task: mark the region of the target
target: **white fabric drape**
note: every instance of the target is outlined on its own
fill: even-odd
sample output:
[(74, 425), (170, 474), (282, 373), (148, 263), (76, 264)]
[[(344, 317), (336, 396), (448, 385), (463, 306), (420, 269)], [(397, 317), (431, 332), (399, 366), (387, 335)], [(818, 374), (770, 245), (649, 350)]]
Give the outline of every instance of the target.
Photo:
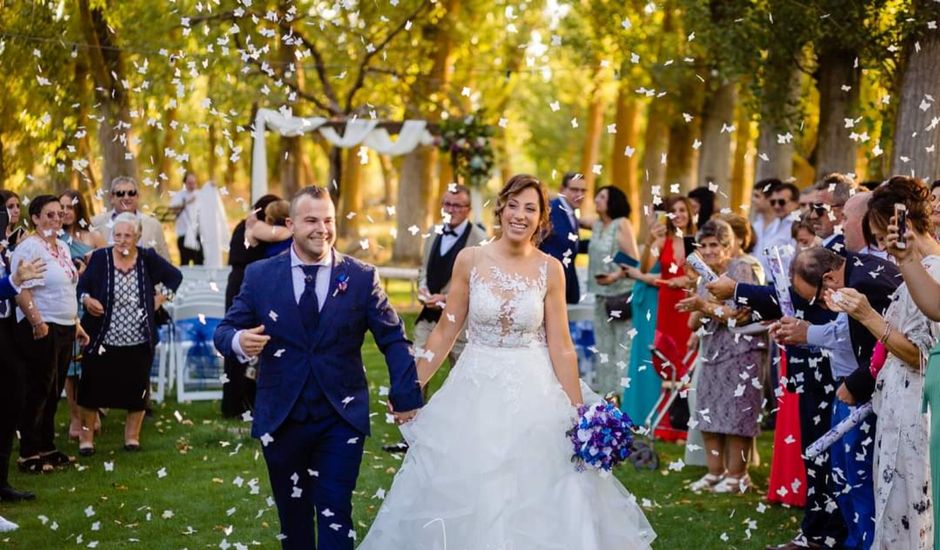
[(379, 121), (371, 119), (357, 119), (347, 121), (343, 137), (333, 128), (325, 125), (329, 120), (322, 117), (294, 117), (288, 109), (277, 111), (269, 109), (259, 109), (256, 116), (253, 134), (252, 169), (252, 202), (268, 192), (268, 174), (265, 132), (270, 129), (284, 136), (297, 136), (314, 131), (319, 131), (322, 137), (336, 147), (347, 148), (363, 145), (381, 154), (397, 156), (409, 153), (421, 145), (430, 145), (433, 141), (433, 137), (427, 130), (427, 121), (409, 120), (404, 122), (397, 140), (393, 141), (385, 128), (377, 128)]
[(191, 224), (186, 237), (189, 241), (191, 232), (194, 241), (197, 230), (204, 257), (204, 266), (210, 268), (223, 268), (223, 252), (228, 250), (229, 236), (227, 219), (220, 192), (213, 182), (209, 181), (196, 193), (197, 197), (198, 210), (196, 211), (195, 222)]

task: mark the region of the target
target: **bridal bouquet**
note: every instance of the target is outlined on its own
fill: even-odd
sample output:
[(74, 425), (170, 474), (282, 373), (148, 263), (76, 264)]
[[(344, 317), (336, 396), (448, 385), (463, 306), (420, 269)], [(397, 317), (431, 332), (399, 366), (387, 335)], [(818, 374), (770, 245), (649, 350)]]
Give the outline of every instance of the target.
[(630, 455), (632, 443), (632, 430), (633, 424), (630, 418), (611, 402), (602, 401), (591, 405), (582, 405), (578, 410), (579, 418), (576, 424), (567, 433), (573, 446), (572, 460), (576, 465), (578, 471), (584, 471), (588, 467), (609, 472), (613, 467), (626, 459)]

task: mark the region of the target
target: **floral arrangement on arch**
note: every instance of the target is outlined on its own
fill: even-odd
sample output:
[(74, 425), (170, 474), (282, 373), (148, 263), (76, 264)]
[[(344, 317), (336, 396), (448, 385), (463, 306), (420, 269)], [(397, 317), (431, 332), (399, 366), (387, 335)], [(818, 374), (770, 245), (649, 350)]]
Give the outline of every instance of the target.
[(443, 152), (449, 153), (451, 157), (451, 165), (456, 177), (460, 178), (467, 186), (479, 188), (483, 186), (491, 176), (495, 165), (495, 161), (490, 139), (493, 134), (492, 127), (482, 122), (482, 111), (463, 117), (452, 117), (439, 123), (440, 135), (435, 138), (435, 145)]

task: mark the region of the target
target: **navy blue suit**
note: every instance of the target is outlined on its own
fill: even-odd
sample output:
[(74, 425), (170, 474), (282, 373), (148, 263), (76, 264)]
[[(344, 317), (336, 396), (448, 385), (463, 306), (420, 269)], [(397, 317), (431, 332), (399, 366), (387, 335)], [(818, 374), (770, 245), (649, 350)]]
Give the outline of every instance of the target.
[(11, 284), (9, 276), (5, 276), (0, 279), (0, 300), (7, 300), (15, 297), (17, 293)]
[(235, 357), (232, 341), (237, 331), (262, 325), (270, 339), (259, 358), (252, 436), (260, 437), (281, 522), (284, 549), (350, 550), (354, 547), (351, 498), (361, 462), (364, 437), (370, 433), (368, 387), (361, 352), (366, 330), (370, 331), (386, 359), (391, 381), (390, 401), (397, 411), (418, 409), (423, 403), (411, 348), (401, 320), (389, 303), (374, 267), (335, 252), (329, 292), (315, 327), (309, 330), (293, 290), (290, 253), (249, 264), (240, 292), (215, 333), (215, 345), (224, 356)]
[(578, 235), (578, 227), (572, 225), (571, 220), (573, 212), (569, 214), (571, 207), (559, 197), (550, 200), (550, 210), (551, 232), (547, 238), (540, 243), (539, 249), (561, 261), (564, 267), (566, 286), (566, 302), (570, 304), (577, 304), (580, 300), (580, 290), (575, 265), (575, 257), (580, 251), (580, 241), (576, 239), (572, 240), (569, 236), (573, 234)]

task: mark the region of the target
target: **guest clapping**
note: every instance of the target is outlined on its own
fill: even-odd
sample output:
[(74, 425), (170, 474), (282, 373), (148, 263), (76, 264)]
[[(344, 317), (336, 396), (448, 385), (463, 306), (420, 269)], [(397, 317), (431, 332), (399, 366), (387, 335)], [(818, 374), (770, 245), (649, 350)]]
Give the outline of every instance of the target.
[(150, 248), (137, 247), (140, 236), (140, 221), (132, 213), (121, 213), (115, 217), (112, 230), (114, 246), (93, 252), (78, 287), (86, 312), (81, 322), (89, 332), (90, 340), (84, 351), (81, 379), (78, 394), (78, 403), (82, 410), (83, 427), (80, 439), (80, 454), (87, 456), (94, 453), (94, 425), (97, 408), (107, 407), (127, 410), (124, 439), (126, 451), (134, 451), (140, 449), (140, 432), (150, 388), (149, 373), (157, 340), (154, 316), (155, 309), (163, 300), (163, 296), (156, 297), (156, 286), (162, 284), (164, 288), (175, 291), (182, 281), (182, 273)]
[(18, 244), (12, 258), (12, 267), (15, 271), (21, 263), (40, 259), (48, 266), (43, 280), (26, 282), (17, 298), (17, 326), (15, 330), (16, 360), (29, 367), (26, 371), (26, 395), (20, 422), (21, 441), (19, 466), (21, 470), (33, 473), (50, 471), (56, 466), (68, 465), (73, 460), (57, 449), (55, 443), (55, 415), (73, 350), (72, 345), (77, 337), (84, 345), (88, 337), (77, 322), (76, 286), (78, 274), (65, 243), (57, 239), (62, 223), (62, 207), (56, 196), (40, 195), (29, 203), (29, 216), (35, 231)]

